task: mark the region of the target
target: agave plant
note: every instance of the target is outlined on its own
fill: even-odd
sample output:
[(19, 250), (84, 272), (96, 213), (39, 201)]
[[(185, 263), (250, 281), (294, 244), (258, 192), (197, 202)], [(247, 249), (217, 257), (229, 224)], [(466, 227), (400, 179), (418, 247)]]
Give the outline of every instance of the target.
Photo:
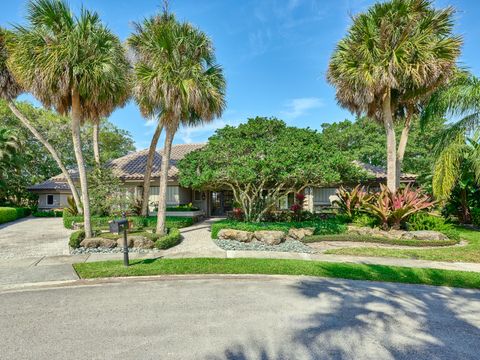
[(358, 185), (349, 191), (342, 186), (337, 191), (337, 198), (333, 203), (339, 207), (341, 212), (348, 216), (352, 220), (358, 213), (364, 209), (365, 205), (369, 202), (372, 197), (366, 190), (363, 186)]
[(374, 195), (372, 201), (365, 205), (367, 212), (379, 219), (384, 229), (399, 229), (401, 224), (407, 221), (410, 216), (422, 210), (432, 207), (435, 203), (431, 198), (420, 189), (413, 190), (410, 186), (400, 189), (393, 193), (387, 186), (380, 184), (381, 188), (380, 192)]

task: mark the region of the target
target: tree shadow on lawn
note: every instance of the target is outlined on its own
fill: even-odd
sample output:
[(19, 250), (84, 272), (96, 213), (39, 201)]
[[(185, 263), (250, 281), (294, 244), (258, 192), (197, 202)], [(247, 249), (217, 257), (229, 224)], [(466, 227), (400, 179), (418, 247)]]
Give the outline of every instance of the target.
[(208, 359), (246, 360), (251, 359), (428, 359), (478, 359), (480, 339), (480, 292), (476, 290), (453, 289), (449, 288), (359, 281), (318, 279), (298, 282), (291, 287), (299, 297), (301, 303), (308, 299), (308, 307), (304, 315), (297, 316), (282, 333), (266, 334), (251, 338), (247, 342), (234, 344), (224, 350), (222, 355), (212, 354)]

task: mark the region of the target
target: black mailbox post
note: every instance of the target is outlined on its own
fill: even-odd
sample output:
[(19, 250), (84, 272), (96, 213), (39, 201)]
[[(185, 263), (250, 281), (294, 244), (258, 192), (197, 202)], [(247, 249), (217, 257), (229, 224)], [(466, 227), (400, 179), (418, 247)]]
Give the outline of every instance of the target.
[(122, 230), (123, 231), (124, 243), (123, 249), (124, 259), (124, 266), (129, 266), (128, 246), (127, 237), (128, 220), (126, 218), (124, 213), (123, 215), (123, 219), (113, 220), (109, 222), (109, 228), (111, 233), (115, 233), (119, 234)]

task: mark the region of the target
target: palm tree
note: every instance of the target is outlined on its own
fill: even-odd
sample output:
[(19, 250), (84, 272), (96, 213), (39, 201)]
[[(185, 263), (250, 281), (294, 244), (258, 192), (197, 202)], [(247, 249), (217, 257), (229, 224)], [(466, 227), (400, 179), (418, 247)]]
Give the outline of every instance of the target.
[(174, 15), (169, 13), (165, 10), (163, 14), (146, 19), (137, 27), (136, 32), (130, 39), (130, 45), (134, 48), (141, 49), (135, 65), (136, 87), (142, 89), (141, 104), (145, 104), (148, 114), (152, 116), (160, 116), (160, 121), (165, 131), (165, 141), (162, 157), (159, 193), (158, 217), (156, 233), (165, 234), (165, 225), (166, 195), (171, 149), (174, 136), (180, 125), (197, 125), (203, 122), (212, 120), (221, 115), (225, 107), (225, 81), (221, 67), (215, 64), (214, 50), (211, 41), (206, 34), (188, 23), (182, 23), (177, 21)]
[(11, 159), (14, 155), (20, 148), (20, 141), (16, 134), (14, 134), (11, 130), (4, 128), (0, 128), (0, 162)]
[(77, 163), (82, 195), (85, 233), (87, 238), (92, 236), (87, 178), (84, 159), (81, 146), (80, 127), (86, 121), (108, 116), (116, 106), (123, 104), (129, 96), (129, 66), (124, 49), (118, 38), (102, 24), (97, 13), (83, 10), (78, 17), (72, 14), (66, 2), (62, 0), (31, 0), (28, 6), (28, 27), (16, 26), (12, 40), (8, 42), (9, 59), (8, 66), (21, 85), (48, 108), (52, 107), (62, 114), (70, 113), (73, 145)]
[[(460, 202), (462, 222), (469, 223), (471, 220), (467, 196), (467, 189), (471, 186), (476, 187), (480, 186), (480, 130), (477, 129), (470, 138), (466, 133), (457, 136), (455, 140), (448, 144), (445, 148), (441, 149), (437, 146), (438, 157), (435, 163), (433, 174), (433, 191), (435, 196), (440, 199), (445, 200), (449, 199), (453, 189), (458, 184), (460, 188)], [(450, 127), (447, 131), (452, 131)]]
[(8, 34), (6, 30), (0, 28), (0, 97), (6, 101), (10, 109), (19, 120), (48, 151), (59, 167), (69, 186), (77, 208), (81, 209), (80, 197), (70, 174), (64, 165), (58, 153), (48, 141), (44, 137), (32, 124), (17, 107), (14, 101), (23, 90), (13, 76), (7, 66), (7, 57), (8, 57), (5, 40)]
[[(384, 125), (387, 136), (387, 186), (392, 192), (397, 190), (400, 175), (396, 169), (401, 167), (401, 163), (407, 142), (409, 126), (421, 103), (437, 88), (447, 81), (454, 70), (462, 41), (460, 37), (452, 35), (454, 9), (450, 7), (439, 10), (434, 9), (431, 0), (391, 0), (373, 5), (368, 11), (353, 18), (353, 23), (346, 37), (339, 42), (331, 58), (327, 77), (328, 81), (336, 87), (336, 97), (339, 104), (357, 114), (365, 114)], [(398, 153), (394, 122), (404, 119), (404, 127)]]

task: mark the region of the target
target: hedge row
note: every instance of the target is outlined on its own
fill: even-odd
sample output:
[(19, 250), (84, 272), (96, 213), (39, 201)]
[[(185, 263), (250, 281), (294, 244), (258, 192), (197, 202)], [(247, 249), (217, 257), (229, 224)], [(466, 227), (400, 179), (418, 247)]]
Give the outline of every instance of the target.
[(159, 238), (155, 241), (155, 247), (159, 249), (167, 249), (177, 245), (181, 242), (181, 235), (179, 229), (175, 228), (169, 228), (168, 230), (168, 234), (163, 236)]
[[(181, 228), (193, 225), (194, 222), (194, 218), (183, 217), (167, 216), (166, 223), (167, 228)], [(131, 216), (127, 219), (132, 221), (135, 228), (141, 228), (145, 227), (150, 228), (155, 227), (157, 223), (157, 218), (153, 216), (151, 217)], [(91, 223), (93, 228), (102, 229), (108, 229), (109, 225), (109, 221), (113, 220), (113, 217), (107, 217), (91, 216)], [(83, 216), (72, 216), (64, 212), (63, 215), (63, 221), (65, 228), (72, 229), (73, 227), (73, 223), (83, 223)]]
[(63, 211), (61, 210), (50, 210), (46, 211), (37, 211), (32, 214), (35, 217), (62, 217), (63, 215)]
[(243, 222), (232, 220), (223, 220), (213, 223), (211, 229), (211, 235), (212, 239), (216, 239), (218, 236), (218, 232), (222, 229), (234, 229), (248, 231), (252, 232), (262, 230), (277, 230), (287, 232), (291, 228), (303, 228), (310, 227), (315, 228), (314, 234), (318, 235), (339, 234), (345, 232), (347, 228), (344, 222), (341, 219), (333, 218), (332, 219), (303, 221), (301, 222), (263, 222), (257, 223)]
[(0, 207), (0, 224), (16, 220), (23, 217), (30, 215), (31, 211), (29, 208), (19, 207), (13, 208), (15, 207)]

